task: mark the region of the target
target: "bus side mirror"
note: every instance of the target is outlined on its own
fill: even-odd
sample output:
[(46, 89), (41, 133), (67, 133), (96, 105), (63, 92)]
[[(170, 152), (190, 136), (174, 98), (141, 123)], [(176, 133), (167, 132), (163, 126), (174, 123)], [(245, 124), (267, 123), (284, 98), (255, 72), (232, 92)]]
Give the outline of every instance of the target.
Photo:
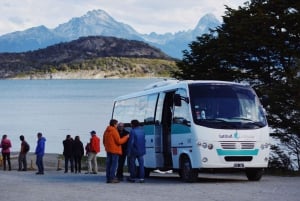
[(267, 105), (269, 100), (269, 96), (268, 95), (264, 95), (262, 96), (261, 96), (260, 100), (263, 106), (266, 106)]
[(175, 94), (174, 97), (174, 102), (175, 106), (181, 106), (182, 104), (181, 105), (181, 100), (182, 100), (189, 104), (189, 98), (187, 97), (180, 96), (179, 94)]

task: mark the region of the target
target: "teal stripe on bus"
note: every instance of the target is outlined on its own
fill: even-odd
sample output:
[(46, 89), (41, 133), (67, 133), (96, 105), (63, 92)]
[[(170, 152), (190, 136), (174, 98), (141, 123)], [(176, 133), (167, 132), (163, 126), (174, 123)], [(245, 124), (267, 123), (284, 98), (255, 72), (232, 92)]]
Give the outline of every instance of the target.
[(250, 150), (231, 150), (217, 149), (217, 151), (218, 155), (223, 156), (249, 156), (253, 156), (258, 155), (258, 151), (259, 151), (258, 149)]

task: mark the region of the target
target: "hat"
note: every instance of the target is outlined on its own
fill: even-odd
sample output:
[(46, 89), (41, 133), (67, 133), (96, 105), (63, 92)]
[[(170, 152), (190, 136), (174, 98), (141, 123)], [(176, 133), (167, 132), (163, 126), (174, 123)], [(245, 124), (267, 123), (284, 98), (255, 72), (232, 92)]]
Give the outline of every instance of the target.
[(97, 133), (95, 132), (94, 130), (89, 133), (93, 135)]

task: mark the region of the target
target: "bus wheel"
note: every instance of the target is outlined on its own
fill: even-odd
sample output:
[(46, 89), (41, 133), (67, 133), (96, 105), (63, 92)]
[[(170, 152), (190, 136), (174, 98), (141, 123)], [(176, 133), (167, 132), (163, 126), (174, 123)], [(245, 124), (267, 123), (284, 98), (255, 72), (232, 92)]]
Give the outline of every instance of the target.
[(259, 181), (262, 177), (263, 173), (263, 169), (261, 168), (248, 168), (250, 169), (246, 169), (246, 175), (249, 181)]
[(198, 176), (198, 170), (196, 169), (192, 169), (191, 163), (188, 157), (186, 156), (184, 156), (181, 161), (180, 170), (179, 169), (179, 174), (181, 178), (184, 182), (195, 182), (197, 180)]

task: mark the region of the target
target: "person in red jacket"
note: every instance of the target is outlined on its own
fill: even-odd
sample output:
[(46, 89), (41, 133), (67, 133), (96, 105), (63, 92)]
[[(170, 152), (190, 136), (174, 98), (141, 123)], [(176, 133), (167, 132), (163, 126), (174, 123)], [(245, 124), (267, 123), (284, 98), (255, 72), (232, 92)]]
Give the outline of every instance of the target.
[(3, 165), (3, 170), (6, 170), (6, 160), (8, 163), (8, 169), (10, 172), (11, 168), (10, 153), (10, 149), (12, 146), (11, 142), (7, 137), (7, 135), (3, 135), (2, 138), (0, 145), (0, 146), (2, 149)]
[(122, 149), (121, 145), (127, 142), (129, 135), (126, 135), (123, 137), (121, 139), (117, 129), (118, 120), (112, 119), (110, 122), (103, 135), (103, 143), (105, 147), (106, 153), (107, 151), (106, 166), (106, 175), (107, 183), (119, 183), (119, 181), (116, 177), (116, 173), (118, 162), (119, 155), (123, 154), (122, 153)]
[(100, 152), (100, 138), (97, 136), (95, 131), (91, 131), (90, 133), (91, 135), (89, 151), (88, 156), (88, 170), (87, 174), (97, 174), (98, 170), (97, 161), (97, 159), (96, 155)]

